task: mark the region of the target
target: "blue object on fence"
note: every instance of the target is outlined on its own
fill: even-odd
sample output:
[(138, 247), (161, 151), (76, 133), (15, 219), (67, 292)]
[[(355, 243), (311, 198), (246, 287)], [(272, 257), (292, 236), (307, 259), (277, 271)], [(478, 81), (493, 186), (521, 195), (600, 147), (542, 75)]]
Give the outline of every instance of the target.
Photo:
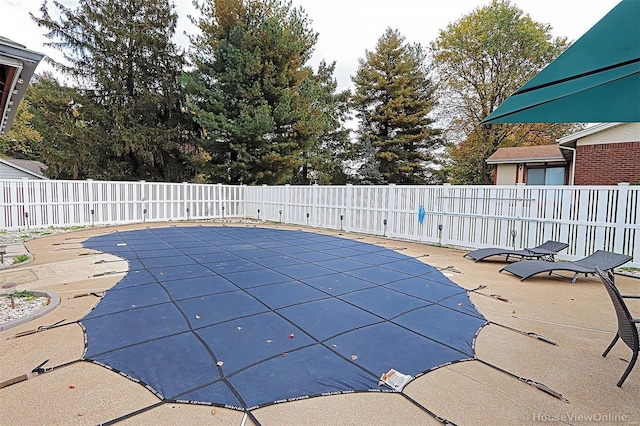
[(418, 211), (418, 220), (420, 224), (423, 224), (423, 222), (425, 215), (426, 212), (425, 211), (424, 206), (420, 205)]
[(487, 322), (470, 301), (465, 290), (446, 278), (439, 270), (416, 259), (379, 246), (333, 236), (296, 231), (253, 228), (203, 226), (158, 228), (120, 232), (89, 238), (83, 246), (125, 257), (131, 268), (126, 275), (81, 322), (88, 342), (83, 359), (114, 369), (154, 391), (161, 400), (232, 406), (245, 411), (284, 401), (327, 394), (380, 391), (379, 377), (392, 369), (414, 377), (448, 363), (474, 358), (474, 336)]

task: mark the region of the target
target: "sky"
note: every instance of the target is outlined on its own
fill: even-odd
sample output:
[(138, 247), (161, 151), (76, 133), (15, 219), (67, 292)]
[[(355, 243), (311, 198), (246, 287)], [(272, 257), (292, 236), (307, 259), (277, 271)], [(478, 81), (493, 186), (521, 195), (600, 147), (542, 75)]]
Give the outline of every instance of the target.
[[(438, 3), (421, 0), (394, 0), (382, 2), (377, 0), (292, 0), (293, 5), (303, 7), (312, 22), (311, 26), (319, 35), (311, 65), (315, 68), (322, 59), (329, 63), (336, 61), (336, 77), (340, 91), (352, 87), (351, 76), (355, 75), (359, 58), (364, 58), (366, 51), (373, 51), (378, 40), (388, 27), (399, 30), (409, 43), (419, 43), (426, 47), (437, 38), (440, 30), (476, 9), (490, 4), (490, 0), (446, 0)], [(554, 36), (566, 37), (571, 41), (578, 39), (620, 2), (620, 0), (511, 0), (515, 5), (537, 22), (550, 25)], [(0, 35), (10, 39), (31, 49), (59, 60), (61, 54), (42, 45), (48, 41), (44, 36), (45, 31), (31, 20), (29, 12), (38, 15), (42, 0), (0, 0), (0, 16), (3, 22), (0, 28)], [(186, 48), (189, 43), (183, 32), (194, 33), (195, 29), (189, 22), (188, 15), (198, 14), (189, 0), (174, 0), (179, 18), (175, 41)], [(65, 5), (74, 8), (77, 4), (77, 0), (58, 0)], [(40, 72), (50, 69), (46, 64), (41, 63), (35, 72)], [(52, 0), (48, 2), (52, 9)]]

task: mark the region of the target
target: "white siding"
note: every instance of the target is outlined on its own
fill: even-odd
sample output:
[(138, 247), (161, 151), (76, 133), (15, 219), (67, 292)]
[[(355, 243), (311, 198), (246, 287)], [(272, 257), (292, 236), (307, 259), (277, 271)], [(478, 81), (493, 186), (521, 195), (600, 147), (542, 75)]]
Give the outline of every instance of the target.
[(17, 169), (9, 166), (5, 164), (0, 163), (0, 179), (20, 179), (24, 178), (31, 179), (39, 179), (32, 175)]
[(591, 145), (611, 143), (636, 142), (640, 142), (640, 123), (626, 123), (611, 128), (604, 131), (595, 133), (584, 137), (577, 140), (577, 146), (586, 145)]

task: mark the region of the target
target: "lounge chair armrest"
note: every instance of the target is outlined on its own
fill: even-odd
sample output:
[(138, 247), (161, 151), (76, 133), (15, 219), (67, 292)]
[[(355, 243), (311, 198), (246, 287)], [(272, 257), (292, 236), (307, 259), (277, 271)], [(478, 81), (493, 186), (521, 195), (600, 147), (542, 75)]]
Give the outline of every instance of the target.
[(632, 319), (632, 322), (635, 323), (640, 323), (640, 318), (635, 318), (637, 319)]
[(621, 294), (621, 297), (624, 298), (636, 299), (640, 299), (640, 295), (629, 295)]

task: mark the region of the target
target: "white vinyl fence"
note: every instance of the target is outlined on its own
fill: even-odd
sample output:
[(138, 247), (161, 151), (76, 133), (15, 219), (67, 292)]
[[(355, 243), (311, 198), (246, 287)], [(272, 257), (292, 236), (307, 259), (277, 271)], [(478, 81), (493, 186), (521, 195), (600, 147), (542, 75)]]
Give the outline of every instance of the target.
[(312, 186), (244, 187), (244, 211), (247, 218), (387, 236), (396, 239), (469, 248), (491, 247), (495, 246), (520, 248), (536, 246), (550, 239), (566, 242), (570, 245), (558, 258), (569, 260), (579, 259), (599, 249), (632, 255), (634, 259), (628, 266), (640, 267), (640, 186), (620, 184), (615, 186), (453, 186), (449, 185), (435, 186)]
[(520, 248), (536, 246), (549, 239), (566, 242), (570, 245), (559, 257), (567, 260), (578, 259), (600, 249), (631, 255), (635, 258), (628, 266), (640, 267), (640, 186), (621, 184), (614, 186), (453, 186), (449, 185), (429, 186), (240, 186), (175, 183), (33, 180), (0, 180), (3, 195), (0, 199), (0, 229), (10, 229), (79, 226), (160, 221), (175, 221), (232, 218), (243, 218), (385, 236), (396, 239), (469, 248), (496, 246)]
[(0, 199), (0, 228), (7, 229), (83, 226), (92, 225), (185, 220), (196, 219), (211, 219), (242, 216), (241, 186), (187, 184), (183, 183), (114, 182), (86, 180), (87, 181), (25, 180), (0, 180), (2, 191)]

